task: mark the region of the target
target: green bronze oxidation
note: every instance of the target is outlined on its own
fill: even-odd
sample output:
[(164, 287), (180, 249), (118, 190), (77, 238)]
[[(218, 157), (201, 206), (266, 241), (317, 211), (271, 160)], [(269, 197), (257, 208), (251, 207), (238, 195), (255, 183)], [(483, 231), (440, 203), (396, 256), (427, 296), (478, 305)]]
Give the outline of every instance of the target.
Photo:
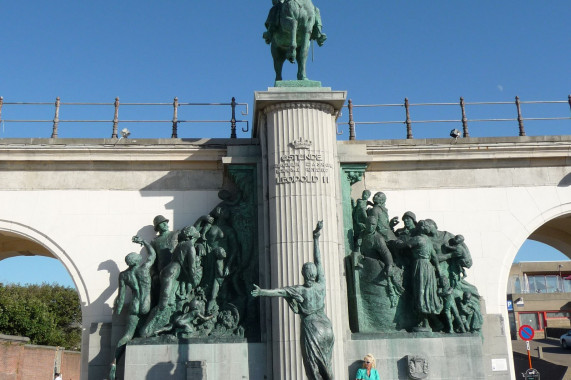
[(276, 81), (274, 84), (275, 87), (282, 88), (313, 88), (317, 87), (319, 88), (321, 87), (321, 83), (320, 81), (308, 80), (289, 80), (283, 81)]
[(477, 289), (465, 280), (466, 274), (465, 268), (472, 267), (472, 258), (462, 235), (455, 235), (446, 231), (440, 231), (433, 220), (427, 219), (418, 221), (414, 212), (408, 211), (402, 216), (403, 226), (396, 228), (399, 223), (398, 217), (389, 218), (385, 194), (378, 192), (371, 197), (370, 190), (364, 190), (359, 199), (351, 200), (351, 186), (362, 178), (365, 171), (343, 164), (341, 177), (344, 202), (345, 235), (347, 245), (345, 263), (347, 273), (350, 326), (354, 333), (384, 333), (401, 335), (405, 333), (430, 335), (435, 334), (481, 333), (483, 319), (480, 309), (480, 299)]
[(319, 46), (323, 45), (327, 37), (322, 32), (321, 16), (318, 8), (314, 6), (311, 0), (272, 0), (273, 5), (269, 12), (265, 25), (267, 31), (262, 34), (265, 42), (271, 45), (271, 52), (273, 57), (276, 83), (282, 80), (282, 67), (286, 59), (293, 63), (297, 61), (298, 66), (297, 77), (299, 81), (307, 81), (306, 70), (306, 63), (308, 55), (310, 40), (315, 40)]
[(151, 305), (151, 286), (152, 282), (151, 273), (151, 269), (155, 262), (156, 254), (152, 246), (137, 236), (133, 236), (132, 241), (145, 246), (148, 252), (148, 257), (144, 260), (141, 255), (134, 252), (128, 254), (124, 259), (129, 268), (119, 274), (118, 295), (114, 303), (114, 311), (118, 314), (120, 314), (124, 306), (127, 287), (131, 290), (131, 302), (129, 306), (129, 311), (127, 319), (126, 330), (117, 343), (114, 358), (109, 376), (111, 380), (115, 379), (116, 365), (117, 361), (124, 351), (126, 345), (133, 337), (141, 317), (149, 313)]
[(118, 343), (110, 374), (111, 379), (115, 379), (116, 363), (124, 351), (125, 345), (132, 340), (142, 343), (202, 342), (206, 339), (210, 342), (240, 342), (246, 338), (256, 341), (260, 339), (259, 305), (249, 294), (248, 289), (259, 277), (258, 267), (256, 167), (245, 165), (230, 165), (228, 169), (229, 177), (228, 188), (218, 192), (220, 201), (210, 212), (179, 231), (169, 231), (169, 219), (161, 215), (155, 217), (152, 224), (157, 234), (149, 243), (138, 236), (133, 237), (133, 242), (143, 245), (149, 254), (145, 260), (140, 254), (131, 253), (125, 258), (129, 268), (119, 274), (119, 291), (114, 310), (117, 315), (123, 311), (127, 287), (132, 293), (126, 329)]
[(325, 274), (321, 260), (319, 245), (320, 232), (324, 223), (320, 221), (313, 232), (314, 250), (314, 262), (308, 262), (303, 265), (302, 272), (305, 284), (277, 289), (262, 289), (255, 285), (251, 293), (254, 297), (264, 296), (273, 297), (284, 297), (294, 313), (299, 314), (301, 318), (301, 338), (302, 356), (306, 375), (309, 380), (328, 380), (333, 379), (333, 375), (331, 363), (334, 338), (331, 322), (324, 311), (326, 290)]

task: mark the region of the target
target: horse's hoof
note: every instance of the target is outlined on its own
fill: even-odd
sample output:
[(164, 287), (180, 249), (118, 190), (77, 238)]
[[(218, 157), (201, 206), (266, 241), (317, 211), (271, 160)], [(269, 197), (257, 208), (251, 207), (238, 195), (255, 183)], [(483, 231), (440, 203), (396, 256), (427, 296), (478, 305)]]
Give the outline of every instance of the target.
[(292, 52), (288, 52), (286, 55), (286, 59), (290, 62), (295, 64), (296, 56), (295, 52), (291, 53)]

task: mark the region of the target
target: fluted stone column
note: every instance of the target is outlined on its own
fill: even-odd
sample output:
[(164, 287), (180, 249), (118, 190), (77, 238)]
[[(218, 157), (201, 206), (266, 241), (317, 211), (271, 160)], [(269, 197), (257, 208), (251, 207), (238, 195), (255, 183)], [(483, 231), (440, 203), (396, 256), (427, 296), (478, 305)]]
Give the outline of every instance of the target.
[[(326, 313), (331, 320), (336, 339), (332, 361), (336, 378), (341, 379), (345, 377), (343, 354), (342, 318), (346, 302), (341, 300), (340, 276), (342, 261), (339, 257), (339, 246), (343, 241), (338, 235), (338, 223), (342, 223), (342, 217), (337, 215), (339, 184), (339, 167), (337, 152), (335, 120), (346, 96), (346, 92), (334, 92), (329, 89), (320, 88), (312, 90), (289, 90), (271, 89), (267, 92), (256, 92), (254, 136), (260, 138), (264, 160), (264, 193), (268, 195), (265, 206), (267, 222), (266, 231), (268, 235), (265, 254), (269, 255), (269, 287), (274, 288), (303, 284), (301, 269), (304, 262), (313, 261), (313, 241), (312, 232), (318, 220), (324, 220), (324, 228), (319, 242), (326, 279)], [(305, 374), (301, 355), (299, 319), (289, 308), (286, 301), (274, 298), (271, 302), (273, 375), (275, 379), (305, 379)]]

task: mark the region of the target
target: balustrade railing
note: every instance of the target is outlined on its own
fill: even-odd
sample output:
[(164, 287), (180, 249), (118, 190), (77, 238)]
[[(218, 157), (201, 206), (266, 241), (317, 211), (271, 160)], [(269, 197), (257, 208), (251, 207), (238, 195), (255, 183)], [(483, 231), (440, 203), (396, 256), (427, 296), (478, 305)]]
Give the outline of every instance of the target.
[[(569, 95), (567, 100), (543, 101), (521, 101), (517, 95), (514, 102), (467, 102), (461, 97), (458, 103), (410, 103), (406, 97), (403, 104), (353, 104), (351, 98), (346, 106), (348, 113), (348, 118), (345, 122), (343, 119), (338, 120), (338, 125), (348, 125), (349, 133), (349, 140), (356, 140), (356, 126), (377, 125), (404, 125), (407, 139), (413, 139), (413, 124), (442, 123), (456, 123), (458, 127), (461, 127), (462, 132), (455, 128), (450, 132), (452, 137), (470, 137), (469, 125), (473, 123), (500, 122), (517, 122), (517, 132), (519, 136), (526, 136), (524, 121), (552, 121), (571, 120), (571, 116), (549, 117), (522, 117), (522, 105), (554, 104), (557, 105), (567, 104), (571, 112), (571, 95)], [(452, 106), (459, 107), (458, 119), (413, 119), (411, 110), (414, 108), (427, 107), (445, 107)], [(509, 106), (513, 106), (513, 117), (491, 118), (467, 118), (467, 108), (472, 109), (479, 106)], [(390, 120), (382, 119), (384, 115), (382, 109), (386, 108), (404, 108), (403, 117), (401, 120)], [(373, 112), (373, 116), (376, 120), (365, 121), (357, 111), (364, 108), (378, 110), (378, 112)], [(571, 134), (571, 122), (569, 125), (568, 134)]]
[[(230, 127), (230, 138), (237, 138), (237, 124), (241, 123), (246, 125), (242, 128), (243, 132), (249, 132), (249, 120), (236, 119), (236, 107), (246, 110), (241, 112), (241, 116), (247, 116), (249, 112), (249, 107), (247, 103), (238, 103), (233, 97), (230, 103), (195, 103), (181, 102), (175, 97), (173, 103), (120, 103), (119, 98), (115, 98), (114, 103), (61, 102), (60, 96), (56, 98), (55, 103), (45, 102), (6, 102), (0, 96), (0, 125), (4, 126), (4, 123), (51, 123), (51, 138), (59, 138), (59, 123), (109, 123), (112, 129), (110, 138), (119, 138), (119, 125), (138, 123), (150, 123), (171, 125), (171, 138), (177, 138), (179, 134), (179, 125), (186, 123), (228, 123)], [(60, 110), (81, 106), (99, 106), (114, 107), (113, 119), (60, 119)], [(156, 107), (172, 107), (172, 119), (119, 119), (119, 110), (125, 107)], [(184, 108), (197, 107), (215, 107), (218, 106), (230, 107), (229, 119), (179, 119), (179, 111)], [(31, 119), (7, 118), (3, 120), (3, 110), (6, 115), (6, 109), (19, 106), (35, 107), (48, 106), (54, 106), (53, 119), (43, 119), (39, 118)], [(126, 137), (130, 132), (125, 129), (122, 133), (122, 137)], [(197, 115), (205, 113), (196, 112)]]
[[(64, 102), (58, 97), (54, 102), (7, 102), (0, 96), (0, 125), (3, 129), (6, 123), (51, 124), (51, 138), (58, 138), (60, 123), (108, 123), (111, 129), (111, 138), (126, 137), (130, 132), (125, 128), (120, 135), (119, 129), (122, 125), (137, 123), (153, 123), (161, 126), (170, 125), (170, 138), (178, 138), (180, 124), (191, 123), (227, 123), (230, 127), (230, 138), (237, 138), (237, 124), (246, 124), (241, 129), (244, 133), (249, 131), (249, 121), (244, 119), (236, 119), (236, 109), (240, 108), (241, 115), (246, 117), (249, 113), (248, 103), (238, 103), (233, 97), (230, 103), (195, 103), (181, 102), (175, 97), (172, 103), (121, 103), (117, 97), (113, 103)], [(533, 105), (554, 105), (558, 107), (557, 113), (564, 113), (564, 108), (571, 112), (571, 94), (566, 100), (540, 101), (522, 101), (517, 95), (514, 102), (467, 102), (462, 96), (458, 103), (412, 103), (406, 97), (404, 103), (388, 104), (353, 104), (351, 99), (343, 108), (347, 109), (347, 116), (342, 112), (337, 123), (338, 127), (348, 124), (349, 140), (355, 140), (357, 136), (357, 127), (392, 125), (403, 125), (403, 134), (408, 139), (413, 139), (413, 125), (431, 124), (456, 123), (455, 128), (449, 133), (453, 137), (470, 137), (473, 130), (480, 131), (472, 125), (494, 122), (513, 122), (513, 135), (526, 136), (525, 121), (571, 121), (571, 116), (537, 117), (523, 117), (522, 108), (531, 109)], [(119, 109), (141, 107), (147, 110), (153, 107), (171, 107), (172, 119), (119, 119)], [(96, 106), (105, 106), (110, 117), (113, 109), (113, 118), (84, 119), (78, 118), (60, 118), (60, 111), (83, 106), (91, 107)], [(22, 118), (6, 117), (10, 111), (20, 106), (35, 107), (54, 106), (53, 118)], [(431, 109), (430, 115), (440, 115), (445, 113), (442, 109), (449, 106), (458, 107), (458, 118), (423, 118), (419, 109)], [(229, 107), (229, 119), (210, 119), (204, 115), (211, 115), (203, 109), (195, 111), (198, 107), (206, 107), (210, 109), (218, 106)], [(479, 113), (473, 111), (478, 107), (489, 109), (502, 106), (507, 117), (468, 117)], [(384, 138), (382, 130), (376, 129), (374, 133), (368, 132), (374, 139)], [(180, 113), (181, 111), (200, 116), (194, 119), (181, 118)], [(398, 108), (403, 108), (402, 119), (396, 119), (394, 110)], [(387, 139), (395, 139), (395, 129), (392, 128)], [(571, 122), (568, 128), (564, 125), (565, 134), (571, 134)], [(163, 133), (153, 130), (153, 137), (160, 137)], [(82, 137), (82, 133), (78, 132), (72, 137)], [(38, 112), (26, 112), (26, 114), (38, 115)], [(547, 135), (551, 133), (535, 133), (539, 135)], [(192, 107), (194, 111), (185, 111)], [(46, 129), (45, 138), (49, 134)], [(388, 113), (387, 109), (394, 109)]]

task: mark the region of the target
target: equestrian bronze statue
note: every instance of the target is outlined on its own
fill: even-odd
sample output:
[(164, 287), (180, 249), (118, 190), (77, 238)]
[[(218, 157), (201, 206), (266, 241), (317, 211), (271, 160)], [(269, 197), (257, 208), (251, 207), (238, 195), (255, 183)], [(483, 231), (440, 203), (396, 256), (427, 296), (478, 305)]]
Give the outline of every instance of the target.
[(318, 8), (314, 6), (311, 0), (272, 0), (273, 4), (265, 24), (267, 31), (262, 35), (266, 42), (271, 45), (271, 51), (274, 63), (274, 67), (276, 75), (275, 80), (282, 81), (282, 67), (286, 59), (293, 63), (297, 61), (298, 66), (297, 77), (298, 80), (307, 80), (306, 71), (306, 63), (308, 55), (310, 40), (315, 40), (321, 47), (326, 39), (326, 35), (321, 32), (322, 27), (320, 14)]

